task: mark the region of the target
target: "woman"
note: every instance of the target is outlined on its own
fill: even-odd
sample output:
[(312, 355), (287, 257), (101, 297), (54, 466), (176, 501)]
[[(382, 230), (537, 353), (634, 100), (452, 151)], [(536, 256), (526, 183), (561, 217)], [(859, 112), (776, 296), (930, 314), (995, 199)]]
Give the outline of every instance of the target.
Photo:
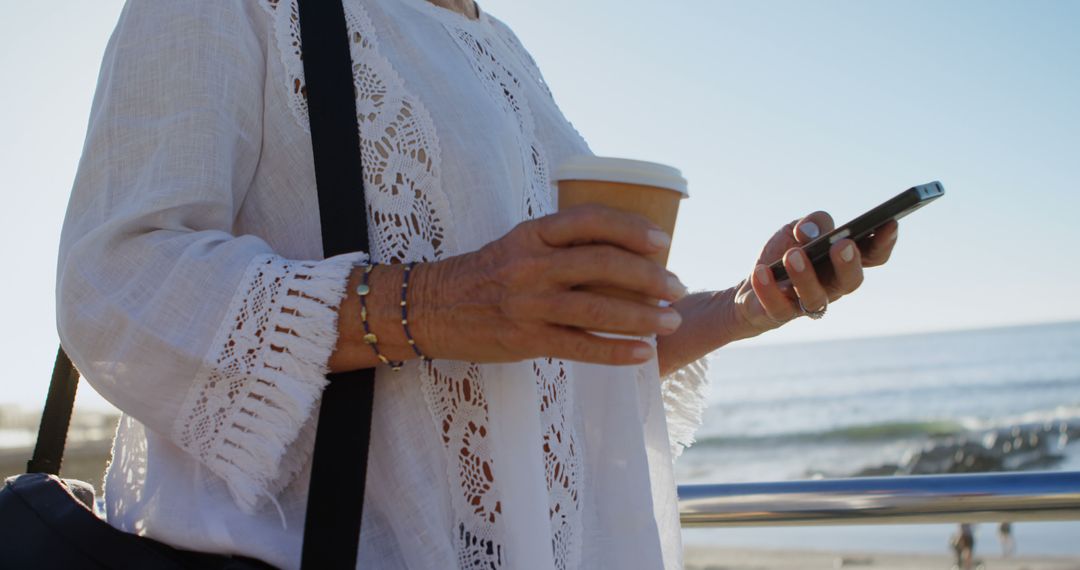
[[(637, 255), (665, 246), (669, 238), (642, 219), (602, 208), (580, 208), (553, 214), (551, 170), (565, 158), (591, 151), (556, 106), (532, 59), (506, 26), (471, 3), (429, 0), (346, 0), (373, 250), (323, 259), (294, 0), (172, 3), (130, 0), (108, 45), (61, 241), (58, 271), (58, 325), (64, 346), (88, 381), (123, 412), (104, 489), (109, 521), (116, 527), (191, 550), (243, 554), (283, 567), (298, 566), (316, 408), (327, 372), (379, 366), (359, 566), (367, 568), (517, 568), (680, 567), (681, 561), (672, 463), (700, 421), (705, 355), (729, 342), (762, 333), (859, 287), (863, 266), (885, 262), (897, 233), (893, 224), (861, 250), (848, 240), (834, 245), (829, 278), (819, 279), (796, 245), (833, 226), (820, 211), (781, 228), (766, 246), (751, 277), (729, 290), (688, 295), (675, 276)], [(670, 308), (642, 306), (570, 290), (577, 284), (610, 283), (672, 301)], [(369, 277), (366, 316), (382, 357), (406, 362), (394, 373), (364, 341), (357, 288), (367, 265), (377, 262)], [(419, 360), (400, 321), (399, 294), (406, 262), (417, 262), (407, 291), (412, 341), (431, 362)], [(659, 337), (655, 343), (593, 337), (583, 330), (614, 328)], [(780, 287), (763, 264), (783, 254), (795, 288)]]

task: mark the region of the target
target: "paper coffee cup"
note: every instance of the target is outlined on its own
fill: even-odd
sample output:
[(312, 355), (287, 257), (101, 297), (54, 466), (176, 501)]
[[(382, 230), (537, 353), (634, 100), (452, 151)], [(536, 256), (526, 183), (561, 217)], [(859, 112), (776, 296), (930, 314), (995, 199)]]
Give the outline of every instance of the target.
[[(555, 178), (558, 184), (558, 207), (560, 211), (577, 205), (593, 203), (643, 215), (670, 235), (673, 235), (680, 201), (688, 196), (687, 182), (678, 169), (663, 164), (619, 158), (588, 156), (574, 156), (563, 163), (556, 169)], [(607, 286), (587, 286), (580, 289), (656, 306), (658, 300), (641, 294)], [(670, 250), (666, 249), (646, 257), (665, 267)]]

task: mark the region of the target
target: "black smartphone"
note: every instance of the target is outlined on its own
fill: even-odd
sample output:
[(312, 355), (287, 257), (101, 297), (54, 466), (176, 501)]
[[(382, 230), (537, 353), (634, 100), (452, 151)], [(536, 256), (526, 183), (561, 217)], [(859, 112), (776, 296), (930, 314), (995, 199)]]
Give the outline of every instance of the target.
[[(857, 242), (870, 234), (876, 229), (891, 220), (898, 220), (944, 195), (944, 188), (940, 182), (936, 181), (910, 188), (827, 234), (820, 236), (802, 247), (804, 252), (816, 268), (819, 263), (827, 261), (830, 247), (838, 241), (847, 238)], [(775, 279), (779, 282), (789, 278), (781, 258), (770, 265)]]

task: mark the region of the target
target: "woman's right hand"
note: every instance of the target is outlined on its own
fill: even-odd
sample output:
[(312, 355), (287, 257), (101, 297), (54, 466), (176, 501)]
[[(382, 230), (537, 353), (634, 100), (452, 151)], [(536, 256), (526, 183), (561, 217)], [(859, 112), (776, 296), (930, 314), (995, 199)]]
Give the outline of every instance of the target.
[(481, 362), (515, 361), (548, 356), (570, 360), (607, 364), (638, 364), (656, 356), (651, 345), (642, 341), (601, 337), (585, 332), (589, 330), (616, 330), (639, 336), (671, 334), (682, 321), (675, 309), (648, 305), (574, 289), (581, 285), (607, 285), (674, 302), (687, 292), (676, 276), (643, 255), (655, 253), (669, 246), (670, 237), (644, 217), (601, 206), (585, 205), (521, 223), (504, 236), (478, 251), (415, 267), (409, 288), (410, 326), (418, 344), (428, 357)]

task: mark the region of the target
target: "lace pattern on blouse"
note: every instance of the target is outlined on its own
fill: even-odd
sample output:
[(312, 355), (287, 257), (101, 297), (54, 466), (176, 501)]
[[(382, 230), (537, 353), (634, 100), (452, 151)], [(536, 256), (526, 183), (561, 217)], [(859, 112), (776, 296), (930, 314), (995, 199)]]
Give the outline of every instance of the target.
[(345, 282), (355, 263), (366, 261), (366, 254), (358, 253), (335, 257), (321, 262), (293, 262), (274, 255), (261, 255), (251, 261), (211, 346), (211, 351), (184, 404), (188, 413), (177, 418), (173, 439), (223, 479), (241, 508), (251, 513), (261, 497), (275, 495), (294, 477), (307, 458), (284, 458), (284, 450), (299, 436), (295, 427), (306, 423), (325, 383), (326, 365), (337, 338), (337, 308), (345, 294)]
[[(564, 117), (550, 89), (533, 57), (528, 52), (514, 33), (506, 26), (499, 21), (495, 20), (498, 33), (500, 38), (513, 54), (517, 57), (522, 68), (526, 70), (533, 80), (546, 95), (550, 104), (558, 111), (557, 116)], [(583, 152), (589, 153), (589, 147), (584, 138), (570, 121), (566, 119), (566, 124), (570, 129)]]
[(536, 135), (534, 119), (517, 76), (499, 58), (490, 39), (477, 37), (464, 28), (452, 23), (443, 23), (451, 35), (472, 62), (478, 77), (486, 87), (495, 104), (499, 105), (518, 125), (519, 143), (526, 186), (521, 207), (522, 219), (532, 219), (555, 212), (549, 180), (547, 159)]
[[(439, 145), (433, 121), (422, 103), (409, 93), (399, 75), (379, 52), (375, 30), (364, 8), (356, 2), (345, 2), (345, 12), (350, 34), (362, 152), (373, 241), (372, 259), (381, 262), (432, 261), (452, 252), (450, 209), (439, 180)], [(500, 527), (501, 513), (496, 467), (491, 455), (483, 367), (476, 364), (441, 360), (420, 365), (422, 390), (436, 429), (447, 450), (447, 476), (455, 493), (451, 498), (455, 520), (454, 537), (460, 568), (507, 568)], [(572, 425), (566, 419), (572, 404), (565, 363), (543, 358), (532, 363), (541, 404), (542, 447), (544, 452), (553, 545), (557, 569), (576, 567), (581, 552), (581, 461)], [(531, 219), (554, 211), (547, 161), (535, 133), (534, 122), (516, 75), (500, 62), (489, 39), (477, 40), (468, 31), (447, 25), (447, 29), (465, 51), (496, 102), (519, 127), (525, 186), (520, 207), (520, 219)], [(308, 132), (306, 95), (295, 0), (264, 0), (264, 7), (274, 15), (277, 42), (287, 75), (290, 106), (299, 125)]]
[[(363, 7), (353, 2), (345, 2), (345, 14), (349, 31), (369, 220), (372, 228), (373, 260), (385, 263), (437, 260), (453, 250), (449, 229), (453, 227), (448, 202), (439, 180), (440, 150), (434, 123), (424, 105), (407, 90), (399, 74), (379, 52), (378, 41), (373, 24)], [(502, 507), (495, 482), (495, 468), (488, 437), (488, 407), (484, 396), (481, 366), (453, 361), (434, 361), (420, 366), (422, 391), (435, 427), (447, 450), (447, 476), (452, 488), (460, 490), (450, 498), (455, 517), (453, 535), (460, 568), (501, 568), (506, 564), (499, 524)], [(309, 130), (295, 0), (285, 2), (271, 1), (263, 5), (275, 13), (278, 45), (289, 77), (290, 104), (300, 126)]]
[[(424, 105), (406, 89), (402, 79), (387, 59), (380, 54), (373, 24), (363, 7), (355, 2), (345, 2), (345, 16), (350, 35), (350, 45), (370, 229), (369, 233), (374, 237), (372, 259), (382, 263), (398, 263), (406, 261), (429, 261), (443, 257), (448, 249), (446, 228), (452, 227), (448, 202), (439, 182), (440, 148), (433, 120)], [(264, 0), (262, 4), (275, 18), (275, 34), (284, 68), (288, 76), (288, 102), (297, 122), (306, 132), (310, 131), (296, 0)]]
[[(370, 178), (365, 182), (378, 193), (369, 198), (369, 219), (375, 232), (376, 256), (385, 262), (430, 261), (444, 257), (448, 250), (445, 243), (451, 225), (449, 205), (438, 178), (437, 169), (440, 152), (433, 121), (422, 104), (411, 95), (390, 63), (379, 54), (375, 29), (362, 5), (346, 2), (346, 19), (351, 32), (363, 161)], [(488, 407), (484, 393), (482, 368), (476, 364), (439, 360), (421, 366), (421, 387), (434, 424), (447, 449), (447, 476), (452, 488), (459, 490), (450, 497), (455, 519), (454, 537), (459, 568), (500, 568), (505, 562), (500, 522), (501, 506), (496, 482), (496, 470), (488, 440)], [(385, 125), (377, 119), (388, 115), (381, 110), (388, 105), (396, 111)]]
[[(672, 459), (677, 459), (685, 449), (695, 441), (694, 434), (701, 427), (710, 387), (707, 376), (708, 364), (707, 357), (703, 357), (661, 379), (661, 391), (669, 433), (669, 441)], [(558, 106), (534, 59), (508, 27), (496, 20), (499, 37), (516, 56), (519, 62), (549, 99), (550, 103), (558, 110)], [(586, 141), (572, 124), (566, 121), (583, 150), (587, 152), (589, 148)], [(558, 116), (564, 115), (559, 111)]]
[(304, 80), (301, 50), (298, 4), (295, 0), (285, 0), (283, 9), (278, 9), (282, 4), (281, 0), (261, 0), (260, 5), (273, 17), (275, 38), (283, 66), (288, 75), (288, 104), (297, 122), (305, 132), (310, 133), (310, 125), (308, 115), (306, 87)]
[(502, 508), (496, 487), (495, 466), (492, 457), (488, 428), (488, 405), (483, 390), (482, 368), (475, 363), (439, 360), (421, 366), (424, 396), (448, 453), (448, 476), (452, 487), (461, 490), (450, 498), (455, 518), (454, 534), (459, 568), (503, 568), (506, 564), (503, 541), (499, 533)]
[(573, 427), (566, 419), (572, 404), (565, 363), (560, 360), (548, 358), (534, 361), (533, 365), (541, 400), (540, 420), (545, 466), (545, 475), (549, 498), (549, 510), (555, 566), (557, 570), (577, 567), (581, 554), (581, 545), (582, 516), (579, 489), (583, 487), (581, 458)]
[[(552, 537), (552, 549), (556, 569), (577, 568), (581, 553), (581, 504), (579, 493), (581, 486), (581, 462), (572, 424), (567, 421), (571, 403), (565, 363), (556, 359), (540, 359), (532, 362), (541, 404), (540, 417)], [(555, 212), (547, 159), (537, 136), (534, 119), (518, 76), (499, 56), (496, 46), (489, 38), (476, 36), (463, 27), (446, 20), (444, 26), (473, 64), (473, 68), (495, 103), (517, 123), (525, 183), (520, 210), (522, 219), (532, 219)]]

